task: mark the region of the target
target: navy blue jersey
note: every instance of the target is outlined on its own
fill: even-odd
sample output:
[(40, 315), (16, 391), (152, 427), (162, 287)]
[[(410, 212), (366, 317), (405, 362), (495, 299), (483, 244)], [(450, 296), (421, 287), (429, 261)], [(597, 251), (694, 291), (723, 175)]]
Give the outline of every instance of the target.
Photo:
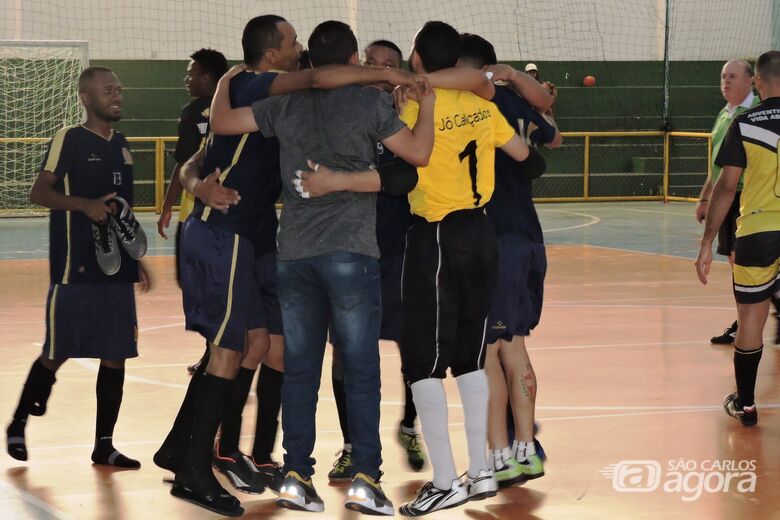
[[(412, 216), (407, 196), (395, 197), (382, 194), (378, 194), (376, 208), (377, 213), (376, 226), (377, 241), (381, 257), (384, 257), (403, 254), (405, 246), (405, 235), (412, 221)], [(375, 166), (379, 169), (395, 161), (396, 157), (391, 151), (378, 142), (376, 146), (377, 150)]]
[[(275, 251), (278, 222), (274, 205), (279, 198), (281, 189), (278, 139), (263, 137), (259, 131), (238, 136), (216, 136), (210, 133), (207, 139), (203, 175), (211, 174), (218, 167), (221, 171), (221, 182), (224, 186), (237, 190), (241, 197), (240, 202), (225, 213), (206, 207), (197, 199), (192, 215), (210, 223), (227, 229), (253, 242), (256, 256)], [(253, 102), (267, 98), (270, 86), (278, 73), (268, 73), (241, 72), (230, 80), (230, 100), (233, 107), (251, 106)]]
[(177, 163), (184, 163), (199, 150), (208, 128), (209, 115), (212, 96), (203, 96), (192, 101), (183, 108), (179, 118), (177, 136), (178, 134), (178, 141), (173, 156)]
[[(498, 236), (510, 233), (519, 233), (536, 242), (543, 243), (542, 229), (532, 201), (532, 180), (524, 174), (517, 162), (501, 150), (497, 148), (495, 163), (495, 187), (492, 198), (486, 207), (488, 217), (495, 224)], [(497, 86), (495, 95), (492, 100), (515, 130), (531, 147), (551, 142), (555, 137), (556, 129), (525, 100), (515, 93), (511, 88), (504, 86)]]
[[(53, 188), (64, 195), (94, 199), (114, 192), (133, 205), (133, 164), (127, 141), (121, 133), (113, 131), (109, 140), (79, 125), (75, 125), (59, 130), (49, 144), (41, 169), (52, 173), (58, 178)], [(104, 274), (97, 263), (90, 219), (83, 213), (78, 211), (50, 210), (50, 276), (52, 284), (124, 282), (138, 282), (138, 264), (120, 246), (121, 258), (121, 270), (112, 276)]]

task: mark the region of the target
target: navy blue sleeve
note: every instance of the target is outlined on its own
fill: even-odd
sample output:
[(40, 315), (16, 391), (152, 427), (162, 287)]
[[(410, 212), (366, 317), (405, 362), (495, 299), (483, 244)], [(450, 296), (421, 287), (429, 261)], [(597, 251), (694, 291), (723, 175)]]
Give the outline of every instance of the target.
[(70, 131), (72, 127), (66, 127), (57, 132), (49, 143), (48, 147), (41, 166), (41, 171), (49, 171), (59, 178), (63, 178), (68, 173), (73, 171), (75, 163), (75, 150), (74, 137), (76, 134)]
[(273, 82), (279, 73), (273, 72), (264, 72), (264, 73), (257, 75), (255, 81), (255, 93), (253, 101), (257, 101), (269, 97), (269, 91)]
[(200, 131), (197, 126), (198, 121), (193, 112), (193, 104), (189, 104), (183, 109), (179, 118), (177, 131), (178, 137), (177, 145), (174, 154), (174, 158), (178, 164), (185, 162), (198, 151), (202, 138)]

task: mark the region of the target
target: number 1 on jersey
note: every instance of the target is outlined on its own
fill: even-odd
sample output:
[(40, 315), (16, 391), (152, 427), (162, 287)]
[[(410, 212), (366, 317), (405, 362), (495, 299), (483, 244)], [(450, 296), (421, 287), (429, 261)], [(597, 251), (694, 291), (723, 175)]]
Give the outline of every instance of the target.
[(478, 208), (481, 198), (481, 196), (477, 190), (477, 144), (476, 140), (471, 140), (458, 155), (460, 162), (463, 162), (464, 158), (468, 157), (469, 161), (468, 160), (469, 174), (472, 185), (472, 189), (475, 199), (474, 206)]

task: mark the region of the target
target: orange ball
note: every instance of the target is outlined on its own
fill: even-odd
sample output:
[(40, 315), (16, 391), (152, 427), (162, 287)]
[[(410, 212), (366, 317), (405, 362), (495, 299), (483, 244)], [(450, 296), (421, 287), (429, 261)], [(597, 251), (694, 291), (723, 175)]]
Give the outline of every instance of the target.
[(591, 87), (596, 85), (596, 80), (595, 76), (591, 75), (588, 75), (583, 78), (583, 85), (586, 87)]

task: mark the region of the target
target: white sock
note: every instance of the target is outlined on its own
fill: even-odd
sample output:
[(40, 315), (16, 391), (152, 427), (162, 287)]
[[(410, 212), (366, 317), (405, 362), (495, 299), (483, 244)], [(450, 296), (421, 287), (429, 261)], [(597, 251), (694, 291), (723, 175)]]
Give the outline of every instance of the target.
[(513, 453), (512, 449), (508, 446), (501, 450), (502, 457), (504, 461), (506, 461), (511, 458), (513, 457)]
[(488, 469), (486, 453), (488, 394), (488, 381), (484, 370), (478, 370), (460, 376), (456, 378), (464, 411), (465, 427), (470, 462), (468, 471), (468, 475), (473, 478), (477, 476), (480, 471)]
[(535, 449), (535, 445), (533, 441), (527, 442), (515, 440), (512, 447), (512, 451), (515, 455), (516, 460), (520, 462), (527, 459), (529, 455), (533, 455), (536, 453)]
[(413, 398), (420, 422), (422, 433), (433, 470), (433, 483), (436, 488), (448, 490), (457, 476), (451, 448), (448, 430), (448, 413), (446, 396), (442, 380), (430, 378), (417, 381), (411, 385)]
[(504, 465), (503, 450), (501, 449), (492, 450), (492, 456), (490, 462), (493, 464), (491, 469), (495, 470), (499, 470)]
[(410, 428), (402, 425), (400, 427), (400, 431), (405, 434), (410, 435), (417, 435), (417, 432), (414, 426)]

